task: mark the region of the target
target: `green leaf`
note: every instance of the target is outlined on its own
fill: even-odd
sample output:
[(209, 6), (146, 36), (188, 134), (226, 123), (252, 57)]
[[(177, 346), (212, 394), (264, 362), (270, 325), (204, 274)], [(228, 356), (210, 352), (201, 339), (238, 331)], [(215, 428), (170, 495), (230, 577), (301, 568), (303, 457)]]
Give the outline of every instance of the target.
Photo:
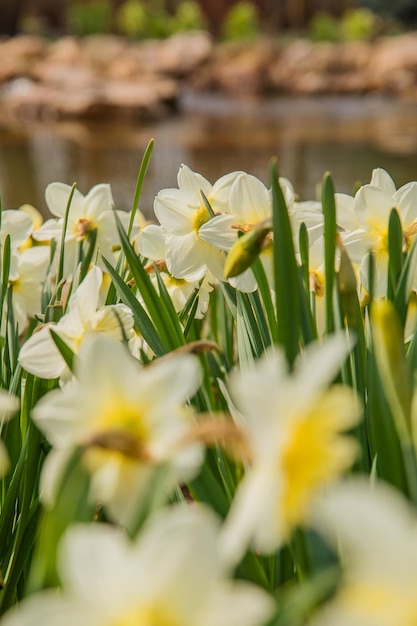
[(53, 340), (61, 355), (64, 359), (67, 365), (71, 372), (75, 371), (74, 370), (74, 362), (75, 354), (71, 349), (60, 336), (56, 333), (52, 327), (50, 327), (50, 334)]
[(278, 327), (278, 342), (284, 348), (289, 365), (291, 368), (299, 351), (300, 306), (298, 285), (299, 275), (295, 254), (291, 224), (283, 193), (280, 185), (276, 162), (272, 161), (270, 167), (270, 174), (272, 193), (273, 223), (273, 232), (274, 244), (273, 249), (274, 283), (276, 302), (276, 311)]
[(325, 173), (322, 186), (322, 202), (324, 217), (325, 260), (325, 294), (326, 316), (326, 331), (328, 334), (334, 331), (335, 327), (333, 305), (333, 299), (335, 280), (335, 262), (336, 240), (336, 211), (333, 182), (330, 173)]
[(151, 139), (148, 144), (143, 156), (140, 166), (136, 183), (135, 192), (131, 211), (130, 220), (128, 228), (127, 235), (130, 239), (134, 223), (136, 213), (139, 203), (142, 190), (143, 184), (153, 150), (154, 146), (154, 139)]
[(107, 260), (103, 258), (104, 263), (122, 302), (131, 308), (134, 317), (135, 325), (137, 329), (151, 349), (157, 356), (161, 356), (167, 352), (155, 327), (145, 310), (136, 297), (129, 288), (121, 277)]
[(402, 227), (400, 217), (396, 209), (392, 209), (390, 213), (388, 233), (388, 253), (389, 257), (388, 268), (388, 276), (387, 295), (390, 300), (394, 300), (395, 294), (397, 290), (397, 286), (401, 273), (403, 262), (403, 253), (402, 249), (403, 245), (403, 238)]

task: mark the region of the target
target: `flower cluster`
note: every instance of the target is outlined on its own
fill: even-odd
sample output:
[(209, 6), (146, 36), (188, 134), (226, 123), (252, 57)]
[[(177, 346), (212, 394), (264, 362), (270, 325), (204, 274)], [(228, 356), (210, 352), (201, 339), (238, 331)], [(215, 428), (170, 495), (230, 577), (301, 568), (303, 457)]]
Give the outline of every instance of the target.
[(415, 389), (417, 346), (413, 312), (417, 289), (414, 237), (417, 233), (417, 182), (397, 189), (388, 173), (378, 168), (355, 195), (334, 193), (330, 177), (324, 178), (322, 200), (300, 201), (291, 184), (271, 167), (271, 187), (244, 171), (231, 172), (212, 184), (183, 164), (178, 173), (178, 188), (158, 191), (154, 206), (155, 221), (146, 222), (135, 206), (131, 213), (116, 211), (109, 184), (96, 185), (85, 197), (75, 186), (52, 182), (46, 190), (46, 202), (52, 216), (46, 220), (30, 205), (1, 213), (0, 392), (0, 573), (0, 615), (5, 626), (68, 624), (120, 626), (258, 626), (303, 625), (413, 626), (417, 619), (414, 585), (417, 578), (416, 530), (417, 482), (417, 396)]

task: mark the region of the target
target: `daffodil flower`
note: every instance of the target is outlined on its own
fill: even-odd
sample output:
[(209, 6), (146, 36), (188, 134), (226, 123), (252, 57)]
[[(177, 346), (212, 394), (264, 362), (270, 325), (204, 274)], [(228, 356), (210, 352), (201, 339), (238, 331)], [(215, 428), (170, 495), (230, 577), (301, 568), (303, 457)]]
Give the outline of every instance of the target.
[(25, 329), (29, 317), (33, 317), (41, 312), (41, 296), (50, 254), (49, 248), (44, 246), (38, 246), (25, 249), (21, 253), (14, 249), (11, 259), (11, 265), (9, 277), (9, 285), (12, 289), (12, 301), (14, 320), (18, 327), (20, 333)]
[[(5, 389), (0, 389), (0, 427), (14, 415), (19, 410), (20, 403), (18, 398), (9, 394)], [(9, 458), (4, 444), (0, 439), (0, 477), (6, 473), (9, 467)]]
[(262, 552), (273, 551), (289, 538), (293, 529), (306, 522), (311, 502), (324, 485), (332, 481), (349, 468), (358, 451), (353, 439), (342, 434), (357, 422), (360, 413), (357, 398), (351, 389), (341, 386), (328, 387), (350, 351), (344, 335), (335, 335), (319, 344), (310, 344), (306, 349), (302, 359), (294, 373), (288, 373), (285, 357), (280, 351), (270, 351), (250, 368), (240, 373), (236, 372), (230, 380), (230, 392), (235, 406), (240, 413), (238, 424), (248, 442), (250, 461), (243, 479), (239, 486), (224, 528), (224, 548), (233, 563), (238, 560), (249, 545)]
[[(202, 319), (208, 308), (209, 302), (209, 295), (213, 289), (216, 282), (215, 279), (208, 271), (202, 280), (190, 280), (186, 278), (178, 278), (171, 275), (167, 268), (166, 261), (166, 243), (161, 226), (155, 224), (151, 224), (144, 227), (141, 231), (138, 240), (138, 244), (139, 250), (142, 255), (151, 260), (147, 267), (152, 274), (154, 266), (152, 260), (156, 264), (160, 272), (160, 276), (165, 285), (173, 303), (174, 307), (177, 312), (181, 312), (188, 300), (195, 290), (197, 290), (198, 296), (198, 305), (195, 314), (196, 319)], [(154, 283), (156, 289), (159, 290), (157, 282), (155, 278)]]
[(201, 190), (208, 200), (215, 214), (228, 212), (228, 204), (230, 188), (233, 182), (240, 172), (233, 172), (222, 177), (212, 185), (203, 177), (199, 174), (194, 172), (185, 165), (181, 165), (178, 175), (178, 189), (164, 189), (157, 194), (154, 204), (154, 211), (164, 232), (166, 239), (166, 261), (169, 272), (176, 278), (186, 278), (191, 281), (202, 279), (208, 270), (219, 280), (223, 279), (224, 256), (222, 252), (208, 243), (202, 238), (200, 228), (212, 218), (201, 196)]
[(415, 511), (398, 491), (382, 483), (371, 484), (358, 478), (332, 487), (317, 504), (314, 511), (314, 518), (316, 526), (340, 553), (343, 570), (343, 577), (341, 586), (327, 606), (319, 610), (310, 626), (394, 626), (413, 626), (417, 621), (417, 597), (415, 592), (417, 583), (417, 519)]
[[(65, 267), (64, 274), (68, 277), (73, 273), (78, 259), (78, 252), (79, 246), (87, 242), (92, 231), (97, 229), (96, 249), (110, 262), (114, 261), (113, 246), (120, 246), (116, 225), (114, 211), (114, 202), (109, 184), (94, 185), (85, 197), (78, 189), (74, 190), (69, 211), (67, 227), (65, 234)], [(55, 239), (57, 243), (61, 241), (64, 219), (72, 188), (64, 183), (55, 182), (48, 185), (45, 194), (46, 203), (51, 213), (55, 218), (49, 219), (32, 234), (35, 240), (42, 241), (49, 241)], [(117, 211), (117, 215), (126, 228), (129, 221), (129, 215), (122, 211)]]
[(45, 591), (32, 596), (3, 617), (4, 626), (28, 626), (32, 624), (51, 626), (75, 624), (85, 626), (262, 626), (271, 614), (274, 605), (272, 599), (263, 591), (251, 584), (229, 580), (222, 564), (217, 538), (218, 527), (217, 520), (207, 511), (178, 506), (161, 512), (149, 521), (139, 538), (133, 543), (117, 528), (102, 524), (75, 526), (68, 531), (62, 543), (59, 555), (59, 572), (63, 585), (62, 591)]
[(11, 245), (12, 248), (18, 248), (26, 241), (33, 231), (33, 222), (30, 216), (24, 211), (18, 209), (14, 210), (11, 209), (2, 211), (1, 218), (1, 223), (0, 240), (3, 245), (6, 235), (10, 235)]
[(106, 334), (121, 340), (129, 335), (133, 325), (133, 314), (127, 306), (120, 304), (98, 308), (103, 273), (98, 267), (94, 266), (72, 296), (70, 300), (66, 314), (55, 324), (47, 324), (35, 332), (23, 345), (19, 354), (19, 362), (26, 371), (45, 379), (59, 378), (65, 371), (67, 366), (50, 333), (51, 328), (71, 349), (74, 353), (78, 353), (81, 345), (85, 338), (92, 334)]
[[(354, 203), (354, 210), (359, 227), (341, 233), (343, 243), (353, 263), (357, 263), (361, 265), (360, 275), (363, 286), (368, 292), (370, 288), (368, 272), (368, 255), (371, 250), (374, 254), (375, 262), (375, 274), (374, 295), (383, 297), (386, 293), (388, 274), (388, 235), (389, 219), (392, 209), (397, 209), (402, 225), (404, 250), (408, 251), (417, 233), (417, 182), (413, 181), (396, 190), (393, 182), (387, 171), (380, 169), (374, 169), (370, 184), (361, 187), (355, 196)], [(414, 276), (413, 289), (417, 287), (416, 279)]]
[(125, 523), (134, 515), (138, 500), (146, 489), (157, 467), (167, 465), (166, 489), (193, 476), (199, 468), (202, 461), (201, 445), (194, 437), (189, 444), (181, 444), (193, 428), (193, 414), (186, 404), (187, 399), (195, 393), (200, 383), (200, 372), (197, 359), (190, 355), (164, 357), (148, 367), (141, 366), (124, 345), (109, 337), (95, 336), (82, 343), (75, 367), (76, 379), (43, 397), (33, 410), (33, 419), (50, 442), (53, 448), (44, 467), (43, 481), (49, 494), (54, 491), (49, 482), (55, 481), (63, 460), (76, 445), (85, 447), (84, 461), (92, 476), (92, 497), (105, 505), (114, 518)]

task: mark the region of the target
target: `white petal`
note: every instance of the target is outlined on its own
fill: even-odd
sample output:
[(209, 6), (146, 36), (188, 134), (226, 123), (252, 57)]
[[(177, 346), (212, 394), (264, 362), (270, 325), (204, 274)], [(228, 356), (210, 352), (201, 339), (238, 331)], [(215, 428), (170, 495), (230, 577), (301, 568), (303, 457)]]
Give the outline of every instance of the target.
[(245, 224), (256, 224), (268, 217), (272, 214), (272, 205), (270, 192), (260, 180), (254, 176), (247, 174), (242, 174), (237, 178), (232, 187), (230, 197), (230, 212), (241, 220)]
[(154, 212), (161, 225), (167, 232), (182, 236), (188, 234), (193, 228), (193, 221), (200, 206), (199, 202), (191, 192), (177, 189), (164, 189), (157, 194), (154, 203)]
[(182, 164), (180, 167), (178, 174), (178, 186), (180, 190), (184, 190), (192, 192), (195, 195), (198, 202), (202, 201), (200, 191), (201, 189), (207, 198), (210, 193), (212, 186), (201, 174), (194, 172), (186, 165)]
[(380, 168), (376, 168), (372, 171), (372, 175), (370, 183), (372, 185), (378, 187), (384, 191), (389, 195), (393, 196), (396, 190), (395, 185), (391, 177), (384, 169)]
[(32, 232), (33, 228), (33, 224), (29, 215), (20, 210), (3, 210), (1, 217), (1, 225), (2, 241), (8, 233), (10, 236), (12, 247), (17, 247), (23, 244)]
[(107, 211), (111, 211), (114, 205), (114, 202), (111, 190), (110, 184), (103, 184), (105, 183), (93, 186), (85, 197), (85, 202), (87, 209), (87, 214), (89, 218), (94, 220), (98, 219), (101, 214)]
[(60, 377), (66, 368), (65, 362), (52, 339), (49, 330), (49, 326), (45, 326), (36, 332), (25, 342), (20, 350), (19, 357), (19, 363), (28, 372), (41, 378), (51, 379)]
[(401, 187), (393, 196), (393, 206), (397, 206), (403, 227), (404, 228), (408, 227), (417, 220), (417, 182), (413, 181)]
[(143, 256), (153, 260), (165, 259), (166, 251), (165, 237), (160, 225), (152, 224), (144, 227), (141, 231), (139, 237), (139, 251)]
[[(55, 182), (48, 185), (45, 192), (45, 199), (48, 207), (51, 213), (56, 216), (62, 218), (65, 216), (66, 211), (71, 192), (71, 186), (59, 182)], [(83, 195), (76, 188), (72, 198), (70, 212), (82, 210), (85, 201)]]
[(220, 215), (213, 218), (201, 226), (199, 230), (199, 235), (202, 240), (213, 246), (223, 250), (230, 250), (233, 245), (237, 240), (238, 232), (233, 226), (237, 224), (235, 217), (230, 215)]

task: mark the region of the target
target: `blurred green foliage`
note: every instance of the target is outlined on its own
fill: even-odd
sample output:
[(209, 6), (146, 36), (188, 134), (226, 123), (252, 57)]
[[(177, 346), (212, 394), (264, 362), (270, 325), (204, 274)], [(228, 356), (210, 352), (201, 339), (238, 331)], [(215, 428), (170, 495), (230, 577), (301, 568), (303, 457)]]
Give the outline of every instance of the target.
[(197, 2), (193, 0), (183, 0), (178, 3), (174, 14), (170, 14), (164, 6), (160, 3), (151, 3), (140, 0), (128, 0), (122, 4), (117, 13), (116, 21), (118, 30), (123, 34), (131, 38), (143, 38), (147, 37), (162, 38), (173, 34), (177, 32), (201, 29), (206, 26), (202, 12)]
[(254, 3), (247, 0), (242, 0), (230, 8), (224, 20), (221, 31), (223, 38), (228, 40), (245, 39), (251, 39), (257, 36), (260, 31), (260, 27), (259, 18)]
[(371, 10), (364, 8), (358, 8), (346, 12), (340, 20), (327, 13), (317, 13), (313, 18), (310, 24), (309, 34), (312, 40), (317, 41), (328, 41), (332, 42), (345, 41), (369, 41), (378, 33), (381, 25), (381, 20)]
[(71, 32), (79, 36), (84, 36), (96, 33), (105, 33), (110, 31), (112, 27), (112, 21), (111, 6), (107, 0), (96, 0), (86, 3), (81, 0), (69, 3), (68, 14), (68, 22)]

